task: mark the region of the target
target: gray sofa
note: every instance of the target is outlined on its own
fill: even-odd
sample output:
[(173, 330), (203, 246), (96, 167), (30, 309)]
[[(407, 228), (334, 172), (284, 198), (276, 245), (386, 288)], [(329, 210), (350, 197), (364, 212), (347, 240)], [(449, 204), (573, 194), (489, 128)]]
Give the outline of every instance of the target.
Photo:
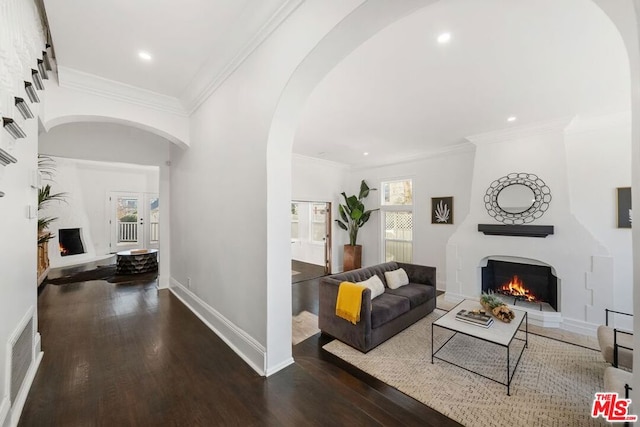
[[(436, 305), (436, 268), (432, 267), (392, 262), (382, 264), (325, 277), (320, 280), (319, 291), (319, 327), (321, 331), (363, 352), (367, 352), (433, 311)], [(365, 289), (362, 296), (363, 300), (361, 307), (361, 320), (355, 325), (335, 315), (337, 295), (340, 283), (344, 281), (357, 282), (363, 281), (373, 276), (377, 274), (385, 286), (384, 294), (370, 301), (371, 289)], [(384, 272), (402, 268), (406, 271), (410, 283), (395, 290), (388, 288)]]

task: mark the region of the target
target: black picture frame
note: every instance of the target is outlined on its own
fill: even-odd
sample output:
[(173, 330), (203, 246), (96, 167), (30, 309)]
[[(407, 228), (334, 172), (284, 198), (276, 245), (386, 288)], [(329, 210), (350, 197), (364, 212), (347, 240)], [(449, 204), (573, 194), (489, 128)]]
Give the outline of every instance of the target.
[(432, 215), (431, 224), (453, 224), (454, 213), (453, 206), (453, 196), (446, 197), (431, 197), (431, 211)]
[(631, 187), (618, 187), (617, 190), (617, 228), (632, 228), (631, 213), (632, 206), (631, 191)]

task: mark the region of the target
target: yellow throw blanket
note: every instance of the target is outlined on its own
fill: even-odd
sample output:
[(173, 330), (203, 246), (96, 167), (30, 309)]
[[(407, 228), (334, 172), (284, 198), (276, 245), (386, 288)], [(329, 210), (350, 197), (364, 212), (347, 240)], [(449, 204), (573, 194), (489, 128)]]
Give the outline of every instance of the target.
[(362, 297), (362, 293), (367, 287), (350, 282), (342, 282), (339, 287), (336, 305), (336, 315), (354, 324), (356, 324), (360, 319)]

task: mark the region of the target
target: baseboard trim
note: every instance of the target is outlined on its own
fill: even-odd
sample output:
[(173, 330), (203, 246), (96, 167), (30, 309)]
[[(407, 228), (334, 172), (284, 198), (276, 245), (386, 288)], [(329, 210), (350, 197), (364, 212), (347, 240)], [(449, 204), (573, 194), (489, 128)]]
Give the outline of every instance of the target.
[(28, 393), (31, 387), (38, 369), (42, 360), (44, 353), (42, 352), (38, 352), (34, 362), (29, 369), (11, 410), (11, 426), (13, 427), (17, 426), (28, 395)]
[(217, 335), (253, 369), (262, 376), (266, 376), (266, 351), (264, 347), (252, 337), (221, 314), (176, 280), (171, 277), (169, 290)]
[(8, 427), (7, 421), (10, 408), (10, 405), (9, 398), (5, 396), (0, 405), (0, 427)]
[(571, 319), (563, 318), (562, 321), (561, 328), (568, 331), (584, 335), (591, 336), (595, 337), (597, 333), (597, 329), (598, 325), (582, 321)]
[(294, 358), (290, 358), (286, 360), (270, 369), (266, 369), (266, 375), (267, 377), (272, 375), (289, 366), (295, 363)]

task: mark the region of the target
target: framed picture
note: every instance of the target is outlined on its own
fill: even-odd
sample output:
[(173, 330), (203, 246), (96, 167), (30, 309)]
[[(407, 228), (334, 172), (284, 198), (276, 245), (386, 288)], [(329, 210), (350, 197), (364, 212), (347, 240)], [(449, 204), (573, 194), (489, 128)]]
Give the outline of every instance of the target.
[(453, 197), (452, 196), (448, 197), (437, 197), (431, 198), (432, 224), (453, 224)]
[(632, 211), (631, 188), (629, 187), (622, 187), (617, 189), (617, 228), (632, 228), (632, 220), (631, 215)]

